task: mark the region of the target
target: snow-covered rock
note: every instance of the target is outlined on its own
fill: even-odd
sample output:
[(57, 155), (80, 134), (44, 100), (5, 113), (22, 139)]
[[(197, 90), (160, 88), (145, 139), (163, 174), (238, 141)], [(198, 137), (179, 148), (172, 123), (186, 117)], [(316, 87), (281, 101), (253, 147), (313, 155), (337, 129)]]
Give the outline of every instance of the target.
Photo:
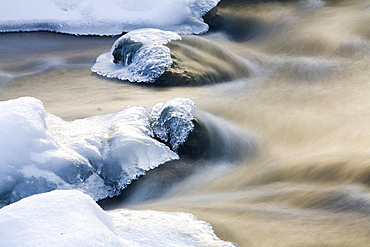
[(187, 139), (190, 133), (194, 128), (192, 109), (196, 106), (194, 102), (187, 98), (177, 98), (164, 102), (158, 103), (152, 107), (150, 114), (152, 121), (151, 125), (156, 136), (161, 140), (165, 142), (169, 142), (173, 150), (176, 151)]
[(42, 102), (34, 98), (24, 97), (18, 99), (0, 102), (0, 207), (14, 202), (31, 195), (58, 189), (80, 189), (96, 200), (114, 196), (120, 194), (121, 190), (148, 170), (152, 169), (170, 160), (178, 159), (178, 155), (172, 151), (164, 144), (154, 139), (145, 108), (129, 106), (118, 112), (69, 122), (64, 121), (60, 118), (45, 111)]
[(180, 40), (181, 38), (177, 33), (155, 29), (150, 29), (146, 28), (129, 32), (117, 40), (113, 45), (110, 52), (100, 55), (97, 59), (91, 70), (103, 76), (110, 78), (117, 78), (123, 80), (128, 80), (132, 82), (153, 82), (165, 72), (165, 68), (170, 67), (172, 64), (170, 49), (163, 45), (172, 40)]

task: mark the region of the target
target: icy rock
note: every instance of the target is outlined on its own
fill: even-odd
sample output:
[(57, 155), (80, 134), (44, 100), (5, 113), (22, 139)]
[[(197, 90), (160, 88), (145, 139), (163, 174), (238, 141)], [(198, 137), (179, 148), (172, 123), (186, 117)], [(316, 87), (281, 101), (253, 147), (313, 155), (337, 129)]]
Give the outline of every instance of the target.
[(152, 107), (150, 114), (152, 121), (151, 125), (154, 132), (157, 137), (161, 140), (165, 142), (169, 142), (173, 150), (176, 151), (187, 139), (190, 132), (193, 131), (194, 127), (192, 111), (195, 106), (196, 106), (194, 102), (189, 99), (185, 98), (177, 98), (166, 102), (158, 103)]
[(196, 219), (193, 215), (186, 213), (169, 213), (151, 210), (141, 211), (124, 209), (106, 213), (88, 196), (77, 190), (61, 191), (56, 190), (51, 192), (31, 196), (0, 209), (0, 222), (1, 246), (23, 247), (42, 246), (62, 247), (67, 246), (85, 246), (89, 247), (104, 246), (115, 246), (119, 247), (128, 246), (141, 247), (148, 246), (176, 246), (181, 247), (190, 246), (199, 247), (204, 246), (227, 247), (236, 245), (219, 239), (214, 233), (210, 224)]
[(178, 34), (168, 31), (164, 31), (156, 29), (139, 29), (125, 34), (114, 43), (110, 52), (100, 55), (97, 59), (91, 70), (103, 76), (111, 78), (117, 78), (123, 80), (128, 80), (132, 82), (153, 82), (165, 72), (165, 68), (170, 67), (172, 64), (170, 49), (163, 45), (172, 40), (180, 40), (181, 38)]
[(37, 99), (29, 97), (24, 97), (18, 99), (0, 102), (0, 207), (14, 202), (31, 195), (58, 189), (80, 189), (90, 196), (95, 200), (118, 195), (123, 188), (145, 172), (171, 160), (178, 159), (178, 155), (171, 151), (168, 147), (152, 138), (153, 134), (148, 120), (145, 114), (147, 110), (143, 107), (127, 107), (116, 113), (98, 116), (67, 122), (45, 111), (42, 103)]
[(113, 45), (110, 52), (99, 55), (91, 70), (97, 74), (111, 78), (115, 78), (132, 82), (144, 82), (162, 86), (197, 86), (207, 84), (222, 82), (248, 77), (258, 70), (259, 66), (251, 60), (240, 57), (236, 54), (227, 50), (220, 46), (211, 42), (204, 38), (196, 36), (184, 36), (180, 37), (177, 33), (155, 29), (147, 28), (129, 32), (118, 39)]
[(142, 28), (158, 28), (163, 30), (172, 31), (183, 34), (197, 34), (206, 32), (209, 26), (203, 22), (202, 16), (211, 9), (216, 6), (219, 0), (107, 0), (103, 1), (99, 0), (56, 0), (52, 1), (38, 0), (29, 1), (27, 0), (2, 0), (0, 11), (0, 32), (29, 31), (53, 31), (81, 35), (119, 35), (126, 32)]

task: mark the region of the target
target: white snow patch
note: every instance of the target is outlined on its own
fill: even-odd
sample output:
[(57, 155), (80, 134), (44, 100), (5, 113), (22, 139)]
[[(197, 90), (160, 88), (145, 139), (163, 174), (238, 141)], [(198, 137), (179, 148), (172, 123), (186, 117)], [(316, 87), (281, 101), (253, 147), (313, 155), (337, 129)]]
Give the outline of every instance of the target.
[(231, 243), (220, 240), (214, 233), (212, 228), (208, 223), (200, 221), (190, 214), (186, 213), (169, 213), (151, 210), (141, 211), (122, 209), (106, 213), (88, 196), (77, 190), (55, 191), (32, 196), (0, 209), (0, 230), (1, 246), (23, 247), (44, 246), (62, 247), (67, 246), (84, 246), (88, 247), (105, 246), (119, 247), (128, 246), (150, 247), (152, 246), (163, 247), (167, 246), (190, 247), (212, 246), (219, 247), (237, 246)]

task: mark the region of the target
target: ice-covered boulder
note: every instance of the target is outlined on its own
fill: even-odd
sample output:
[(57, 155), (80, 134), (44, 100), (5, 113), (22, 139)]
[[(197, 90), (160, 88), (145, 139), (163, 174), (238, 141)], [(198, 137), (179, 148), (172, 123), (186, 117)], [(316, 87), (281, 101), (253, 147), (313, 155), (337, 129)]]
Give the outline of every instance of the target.
[(196, 219), (193, 215), (186, 213), (169, 213), (151, 210), (139, 211), (124, 209), (112, 212), (105, 212), (88, 196), (77, 190), (55, 191), (31, 196), (0, 209), (0, 222), (1, 246), (23, 247), (44, 246), (62, 247), (67, 246), (84, 246), (88, 247), (105, 246), (114, 246), (118, 247), (129, 246), (143, 247), (148, 246), (177, 246), (181, 247), (190, 246), (207, 246), (224, 247), (237, 245), (219, 239), (214, 233), (212, 228), (208, 223)]
[(172, 64), (170, 49), (163, 45), (172, 40), (178, 40), (182, 38), (177, 33), (155, 29), (139, 29), (125, 34), (114, 43), (110, 52), (100, 55), (97, 59), (91, 70), (103, 76), (111, 78), (117, 78), (123, 80), (128, 80), (132, 82), (153, 82), (164, 73), (166, 67), (170, 67)]
[(194, 128), (192, 109), (196, 106), (194, 102), (189, 99), (185, 98), (177, 98), (164, 102), (158, 103), (152, 107), (150, 114), (152, 121), (151, 125), (156, 136), (165, 143), (169, 142), (169, 143), (174, 151), (177, 151), (180, 146), (186, 141), (190, 133)]
[(177, 33), (155, 29), (146, 28), (129, 32), (118, 39), (113, 45), (110, 52), (99, 55), (91, 70), (97, 74), (111, 78), (115, 78), (132, 82), (140, 82), (152, 83), (159, 86), (196, 86), (233, 80), (247, 77), (253, 74), (254, 70), (258, 70), (258, 65), (253, 61), (243, 58), (204, 38), (195, 36), (189, 36), (185, 35), (180, 37)]
[(166, 145), (152, 138), (153, 133), (146, 115), (146, 109), (142, 107), (127, 107), (116, 113), (98, 116), (67, 122), (56, 116), (46, 112), (41, 102), (35, 98), (24, 97), (18, 99), (0, 102), (0, 207), (14, 202), (31, 195), (58, 189), (80, 189), (96, 200), (117, 195), (133, 180), (147, 171), (171, 160), (178, 159), (178, 155), (169, 149)]
[(0, 11), (0, 32), (29, 31), (53, 31), (81, 35), (119, 35), (126, 32), (142, 28), (158, 28), (163, 30), (172, 31), (183, 34), (200, 33), (205, 33), (208, 29), (208, 25), (203, 22), (202, 16), (211, 9), (216, 6), (219, 0), (103, 0), (53, 0), (55, 1), (35, 0), (31, 1), (25, 0), (2, 0)]
[[(231, 161), (240, 160), (253, 155), (256, 149), (254, 140), (250, 135), (219, 118), (203, 112), (194, 110), (195, 103), (188, 98), (178, 98), (156, 104), (148, 114), (145, 107), (135, 106), (128, 106), (119, 112), (86, 118), (68, 122), (56, 116), (45, 111), (42, 102), (32, 97), (24, 97), (18, 99), (0, 102), (0, 208), (29, 196), (54, 190), (65, 190), (78, 189), (89, 195), (96, 201), (109, 197), (113, 197), (121, 194), (123, 189), (148, 171), (170, 161), (179, 159), (179, 155), (197, 159), (219, 159)], [(151, 120), (147, 117), (149, 113)]]

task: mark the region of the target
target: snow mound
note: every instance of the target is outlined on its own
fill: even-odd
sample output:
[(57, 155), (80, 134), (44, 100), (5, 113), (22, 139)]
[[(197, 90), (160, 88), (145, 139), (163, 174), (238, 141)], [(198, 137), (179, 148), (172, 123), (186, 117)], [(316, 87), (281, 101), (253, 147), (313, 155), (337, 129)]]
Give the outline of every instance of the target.
[(123, 246), (131, 246), (129, 242), (124, 243), (124, 240), (119, 238), (114, 232), (114, 226), (111, 217), (106, 213), (88, 196), (77, 190), (71, 190), (69, 191), (54, 191), (47, 193), (32, 196), (0, 209), (0, 220), (1, 246), (25, 247), (38, 246)]
[(172, 31), (183, 34), (202, 33), (208, 31), (208, 25), (203, 22), (202, 16), (211, 9), (216, 6), (219, 0), (107, 0), (103, 1), (99, 0), (56, 0), (52, 1), (36, 0), (31, 1), (25, 0), (2, 0), (0, 11), (0, 31), (4, 32), (23, 31), (53, 31), (81, 35), (118, 35), (122, 33), (142, 28), (158, 28), (163, 30)]
[(163, 45), (172, 40), (180, 40), (181, 38), (177, 33), (155, 29), (146, 28), (132, 31), (124, 35), (115, 42), (112, 47), (110, 52), (100, 55), (97, 59), (91, 70), (103, 76), (111, 78), (117, 78), (123, 80), (128, 80), (132, 82), (153, 82), (165, 72), (165, 68), (170, 67), (172, 64), (170, 53), (170, 49)]
[(171, 160), (178, 159), (178, 155), (172, 151), (165, 145), (152, 138), (153, 134), (149, 121), (145, 114), (147, 110), (143, 107), (137, 107), (129, 106), (116, 113), (98, 116), (67, 122), (56, 116), (46, 112), (41, 102), (35, 98), (25, 97), (18, 99), (0, 102), (0, 207), (14, 202), (31, 195), (46, 192), (57, 189), (79, 189), (89, 195), (95, 200), (111, 197), (120, 194), (121, 190), (139, 176), (145, 174), (145, 172)]
[(152, 123), (151, 125), (156, 136), (161, 140), (165, 142), (169, 141), (172, 148), (175, 152), (187, 139), (189, 134), (194, 128), (193, 120), (194, 118), (192, 112), (193, 108), (196, 106), (194, 102), (189, 99), (185, 98), (177, 98), (175, 99), (160, 103), (157, 103), (151, 110), (150, 115), (152, 119)]
[(169, 213), (157, 211), (147, 211), (121, 210), (111, 213), (106, 213), (88, 196), (77, 190), (56, 191), (35, 195), (21, 200), (13, 204), (0, 209), (0, 222), (1, 246), (23, 247), (44, 246), (62, 247), (67, 246), (113, 246), (117, 247), (130, 246), (136, 247), (153, 246), (195, 246), (236, 246), (231, 243), (222, 241), (215, 235), (211, 226), (205, 222), (197, 220), (193, 215), (186, 213)]

